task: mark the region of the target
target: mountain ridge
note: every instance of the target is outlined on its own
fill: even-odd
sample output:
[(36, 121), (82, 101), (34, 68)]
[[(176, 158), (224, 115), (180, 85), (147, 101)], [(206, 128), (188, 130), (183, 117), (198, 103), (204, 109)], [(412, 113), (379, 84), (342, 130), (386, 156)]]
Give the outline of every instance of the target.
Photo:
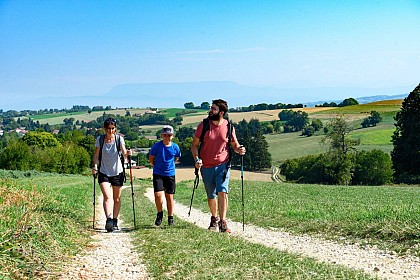
[(360, 104), (388, 99), (404, 99), (412, 89), (408, 87), (380, 88), (332, 87), (314, 88), (280, 88), (265, 86), (248, 86), (229, 81), (208, 81), (206, 82), (160, 83), (133, 83), (117, 85), (101, 95), (97, 95), (65, 97), (61, 96), (36, 98), (32, 97), (18, 101), (11, 99), (3, 100), (0, 109), (12, 110), (35, 110), (49, 108), (57, 109), (70, 108), (74, 105), (94, 106), (129, 107), (144, 108), (148, 107), (165, 108), (173, 107), (182, 108), (186, 102), (192, 102), (196, 105), (220, 98), (227, 100), (230, 108), (246, 107), (252, 104), (266, 103), (271, 104), (281, 103), (286, 104), (302, 104), (310, 107), (327, 102), (334, 102), (339, 103), (347, 98), (355, 98)]

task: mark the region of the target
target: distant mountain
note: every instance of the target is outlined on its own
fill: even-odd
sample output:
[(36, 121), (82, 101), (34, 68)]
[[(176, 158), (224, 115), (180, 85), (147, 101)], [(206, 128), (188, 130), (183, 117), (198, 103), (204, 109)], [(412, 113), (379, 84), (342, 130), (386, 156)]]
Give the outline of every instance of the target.
[[(301, 103), (310, 106), (323, 103), (326, 101), (320, 101), (314, 102), (314, 100), (328, 100), (340, 103), (343, 100), (350, 97), (356, 98), (360, 104), (375, 101), (389, 99), (397, 99), (406, 97), (411, 89), (407, 87), (395, 88), (307, 88), (298, 88), (282, 89), (273, 87), (261, 86), (262, 87), (240, 85), (236, 83), (227, 81), (215, 81), (213, 82), (160, 83), (126, 84), (116, 86), (109, 92), (104, 95), (110, 98), (117, 96), (121, 99), (130, 99), (133, 104), (145, 104), (139, 107), (182, 107), (187, 102), (192, 102), (196, 105), (200, 105), (204, 101), (210, 102), (214, 99), (221, 98), (227, 100), (230, 107), (241, 107), (253, 104), (263, 103), (274, 104), (278, 103), (293, 104)], [(393, 94), (398, 94), (396, 98)]]
[(162, 83), (149, 83), (127, 84), (118, 85), (102, 95), (92, 96), (57, 97), (45, 97), (41, 98), (29, 97), (23, 100), (9, 99), (3, 99), (0, 109), (9, 110), (22, 110), (55, 109), (70, 108), (74, 105), (97, 106), (126, 107), (152, 107), (163, 108), (174, 107), (183, 108), (185, 103), (192, 102), (196, 105), (219, 98), (227, 100), (230, 108), (246, 107), (252, 104), (264, 103), (271, 104), (281, 103), (288, 104), (295, 104), (300, 103), (311, 107), (315, 105), (333, 101), (339, 103), (347, 98), (354, 97), (360, 104), (380, 100), (405, 98), (412, 89), (408, 87), (388, 88), (311, 88), (280, 88), (264, 86), (247, 86), (227, 81), (210, 81), (208, 82)]

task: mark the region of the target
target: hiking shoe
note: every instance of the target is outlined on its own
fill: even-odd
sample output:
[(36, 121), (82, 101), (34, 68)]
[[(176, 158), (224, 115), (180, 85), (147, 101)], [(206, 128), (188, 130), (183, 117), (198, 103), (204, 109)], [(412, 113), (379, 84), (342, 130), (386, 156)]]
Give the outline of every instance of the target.
[(113, 219), (109, 218), (107, 218), (105, 226), (105, 228), (107, 231), (108, 232), (112, 232), (113, 230)]
[(113, 228), (111, 229), (115, 230), (119, 230), (118, 225), (118, 219), (115, 218), (111, 221), (113, 221)]
[(168, 225), (171, 226), (175, 226), (174, 219), (172, 218), (168, 218)]
[(208, 230), (217, 231), (218, 217), (212, 216), (211, 215), (211, 219), (210, 224), (208, 228)]
[(226, 220), (220, 220), (218, 224), (219, 224), (219, 232), (222, 232), (231, 233), (231, 230), (227, 227), (227, 223)]
[(163, 212), (158, 212), (157, 215), (157, 219), (156, 217), (155, 224), (156, 226), (160, 226), (162, 222), (163, 216)]

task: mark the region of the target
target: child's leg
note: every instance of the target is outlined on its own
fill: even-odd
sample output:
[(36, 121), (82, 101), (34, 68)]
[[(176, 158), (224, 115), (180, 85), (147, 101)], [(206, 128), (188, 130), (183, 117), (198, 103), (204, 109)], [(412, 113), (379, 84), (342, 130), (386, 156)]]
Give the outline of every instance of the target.
[(168, 216), (173, 216), (174, 205), (174, 201), (173, 194), (171, 194), (165, 193), (166, 202), (167, 206)]
[(156, 207), (157, 211), (158, 212), (162, 212), (163, 206), (163, 199), (164, 191), (157, 191), (159, 192), (154, 192), (155, 202)]

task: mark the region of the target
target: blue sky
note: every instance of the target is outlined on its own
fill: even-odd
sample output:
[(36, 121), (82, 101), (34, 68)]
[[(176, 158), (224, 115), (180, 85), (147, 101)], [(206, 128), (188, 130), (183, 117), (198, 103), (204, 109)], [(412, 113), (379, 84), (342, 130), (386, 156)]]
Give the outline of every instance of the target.
[(0, 97), (18, 98), (33, 97), (102, 95), (118, 85), (130, 83), (186, 82), (209, 81), (232, 81), (242, 85), (272, 86), (277, 88), (344, 87), (385, 88), (402, 87), (412, 90), (420, 81), (420, 1), (256, 1), (49, 1), (0, 1)]

